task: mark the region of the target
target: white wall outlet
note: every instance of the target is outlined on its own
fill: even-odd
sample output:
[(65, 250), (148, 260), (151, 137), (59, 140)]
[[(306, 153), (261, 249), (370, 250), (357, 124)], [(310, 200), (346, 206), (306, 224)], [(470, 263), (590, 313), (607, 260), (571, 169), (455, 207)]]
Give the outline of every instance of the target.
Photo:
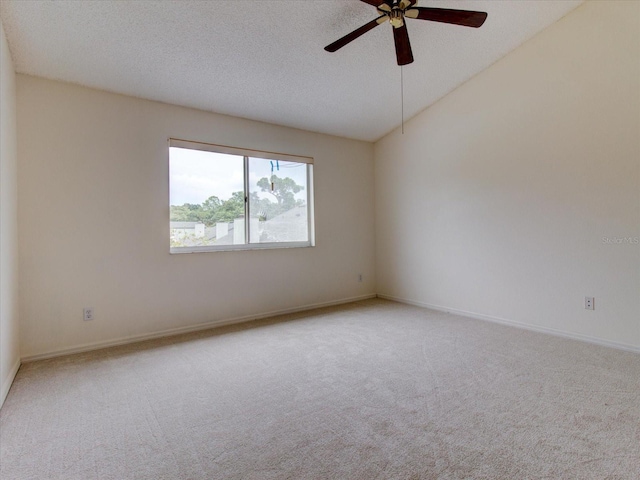
[(358, 282), (361, 283), (362, 283), (363, 279), (363, 275), (361, 274), (359, 274), (358, 277)]
[(590, 310), (595, 310), (594, 297), (585, 297), (585, 304), (584, 308)]
[(92, 307), (85, 307), (83, 311), (83, 320), (85, 321), (89, 321), (94, 320), (94, 312)]

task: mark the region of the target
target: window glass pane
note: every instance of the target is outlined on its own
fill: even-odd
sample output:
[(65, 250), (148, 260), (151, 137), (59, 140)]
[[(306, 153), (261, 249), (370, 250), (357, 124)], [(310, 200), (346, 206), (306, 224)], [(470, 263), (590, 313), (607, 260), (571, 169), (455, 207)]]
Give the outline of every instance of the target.
[(245, 244), (244, 165), (244, 157), (190, 149), (170, 147), (170, 231), (171, 247), (191, 247)]
[(308, 223), (308, 203), (307, 164), (249, 157), (249, 182), (250, 243), (305, 242), (309, 240)]

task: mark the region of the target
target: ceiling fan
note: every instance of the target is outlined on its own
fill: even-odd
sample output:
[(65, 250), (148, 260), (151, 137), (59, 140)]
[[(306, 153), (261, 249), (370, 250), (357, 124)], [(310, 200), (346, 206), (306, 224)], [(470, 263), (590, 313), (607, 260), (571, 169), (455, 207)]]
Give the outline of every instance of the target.
[(477, 28), (483, 24), (487, 17), (487, 12), (471, 11), (439, 8), (417, 7), (417, 0), (360, 0), (376, 8), (380, 16), (325, 47), (327, 52), (334, 52), (341, 48), (375, 27), (387, 21), (392, 24), (398, 65), (406, 65), (413, 62), (413, 57), (406, 25), (405, 18), (425, 20), (459, 25)]

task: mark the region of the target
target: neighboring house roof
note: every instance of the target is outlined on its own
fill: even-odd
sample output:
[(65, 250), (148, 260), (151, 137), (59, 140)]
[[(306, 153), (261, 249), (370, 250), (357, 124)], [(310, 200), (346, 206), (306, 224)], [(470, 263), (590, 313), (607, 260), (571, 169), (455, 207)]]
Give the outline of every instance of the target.
[[(228, 227), (228, 231), (227, 235), (221, 237), (216, 239), (216, 243), (221, 244), (227, 245), (228, 244), (233, 244), (234, 233), (234, 229), (235, 225), (234, 222), (230, 222)], [(215, 227), (214, 230), (214, 234), (213, 238), (215, 238)]]
[(209, 240), (212, 240), (216, 238), (216, 230), (215, 226), (211, 227), (205, 227), (205, 233), (204, 237)]
[[(261, 242), (275, 241), (281, 242), (301, 241), (308, 237), (307, 212), (307, 206), (300, 206), (293, 208), (265, 221), (259, 222), (258, 231)], [(216, 238), (216, 229), (215, 225), (211, 227), (205, 227), (204, 233), (204, 237), (198, 238), (186, 238), (183, 240), (184, 246), (200, 245), (203, 241), (212, 241), (216, 244), (224, 245), (229, 244), (233, 244), (234, 234), (234, 222), (228, 222), (228, 233), (220, 238)], [(196, 225), (201, 224), (201, 222), (174, 222), (170, 222), (171, 229), (182, 230), (195, 229)], [(252, 223), (257, 220), (256, 218), (252, 218)], [(256, 241), (255, 240), (252, 234), (252, 241)]]
[(175, 229), (195, 229), (196, 224), (200, 224), (203, 222), (199, 222), (177, 221), (171, 221), (170, 224), (170, 228)]
[(308, 237), (307, 210), (307, 206), (295, 207), (261, 223), (260, 234), (260, 242), (267, 241), (289, 242), (302, 241)]

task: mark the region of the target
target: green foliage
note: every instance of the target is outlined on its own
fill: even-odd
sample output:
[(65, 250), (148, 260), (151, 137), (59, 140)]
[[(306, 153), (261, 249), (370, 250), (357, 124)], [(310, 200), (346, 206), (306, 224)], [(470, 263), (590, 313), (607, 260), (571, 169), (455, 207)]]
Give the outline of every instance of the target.
[(275, 197), (282, 212), (288, 210), (296, 206), (296, 203), (294, 195), (302, 190), (305, 187), (296, 184), (294, 180), (288, 177), (284, 178), (281, 178), (273, 174), (270, 179), (263, 177), (257, 182), (257, 186), (260, 187), (262, 192), (265, 192)]
[(186, 203), (180, 206), (171, 205), (170, 209), (170, 221), (183, 221), (204, 222), (204, 213), (201, 205), (197, 204), (192, 204)]
[[(176, 221), (200, 222), (210, 227), (219, 222), (232, 222), (234, 219), (244, 217), (244, 192), (233, 192), (231, 197), (227, 200), (221, 200), (215, 196), (211, 196), (201, 204), (170, 205), (170, 221)], [(257, 186), (264, 192), (268, 193), (276, 199), (277, 203), (273, 202), (266, 198), (260, 198), (256, 192), (252, 192), (250, 200), (252, 210), (257, 216), (260, 212), (261, 219), (272, 218), (283, 212), (295, 207), (305, 205), (304, 201), (295, 199), (295, 194), (301, 191), (304, 187), (296, 184), (294, 180), (288, 177), (282, 179), (273, 174), (270, 179), (264, 177), (257, 182)], [(270, 185), (273, 181), (273, 191)]]
[(219, 222), (231, 222), (236, 218), (244, 217), (244, 196), (243, 192), (234, 192), (231, 198), (225, 201), (221, 201), (218, 197), (214, 196), (210, 197), (201, 204), (185, 204), (180, 206), (174, 205), (170, 205), (170, 221), (180, 221), (201, 222), (208, 226), (212, 226)]
[(234, 192), (229, 200), (223, 202), (220, 207), (216, 210), (213, 223), (222, 222), (231, 222), (236, 218), (244, 217), (244, 192)]

